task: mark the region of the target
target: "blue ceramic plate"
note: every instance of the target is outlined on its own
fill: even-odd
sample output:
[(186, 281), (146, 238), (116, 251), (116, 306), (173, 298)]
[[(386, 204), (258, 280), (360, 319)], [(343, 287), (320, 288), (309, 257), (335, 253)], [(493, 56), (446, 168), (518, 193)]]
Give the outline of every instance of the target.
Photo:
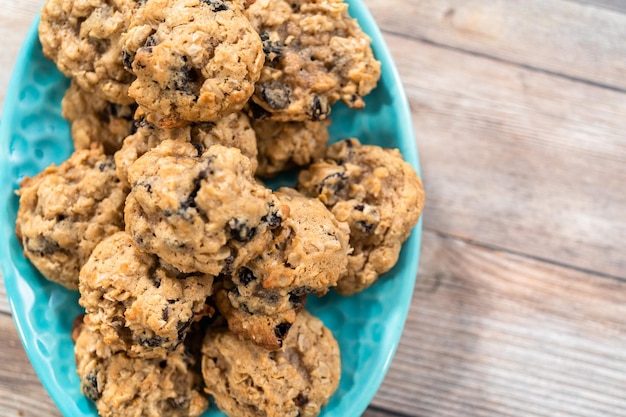
[[(73, 345), (70, 335), (73, 318), (82, 312), (77, 302), (78, 294), (45, 280), (23, 256), (21, 247), (14, 233), (18, 199), (14, 193), (24, 176), (33, 176), (52, 163), (59, 164), (69, 156), (73, 149), (68, 125), (61, 115), (60, 103), (69, 82), (42, 53), (34, 21), (17, 61), (4, 106), (4, 114), (0, 128), (0, 201), (6, 202), (0, 213), (0, 261), (12, 312), (22, 342), (33, 366), (45, 387), (63, 415), (70, 417), (97, 417), (95, 407), (81, 394), (73, 356)], [(322, 319), (338, 339), (342, 354), (342, 379), (337, 392), (322, 412), (322, 416), (348, 417), (361, 415), (375, 394), (390, 364), (400, 338), (410, 303), (417, 271), (421, 231), (421, 221), (404, 246), (398, 264), (371, 288), (355, 296), (347, 298), (333, 293), (319, 299), (311, 299), (307, 305), (310, 311)], [(382, 79), (378, 86), (366, 99), (366, 108), (357, 112), (341, 105), (333, 107), (331, 135), (333, 141), (353, 135), (365, 143), (399, 148), (408, 162), (419, 172), (417, 149), (407, 101), (390, 54), (374, 21), (364, 5), (359, 0), (348, 0), (351, 15), (356, 18), (372, 39), (375, 55), (382, 63)], [(223, 416), (213, 405), (202, 417)]]

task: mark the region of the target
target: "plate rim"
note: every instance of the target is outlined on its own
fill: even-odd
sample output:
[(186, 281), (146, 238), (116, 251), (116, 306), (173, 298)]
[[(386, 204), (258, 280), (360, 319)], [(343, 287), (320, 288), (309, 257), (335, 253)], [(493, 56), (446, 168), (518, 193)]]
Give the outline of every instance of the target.
[[(21, 342), (32, 366), (48, 394), (63, 415), (69, 415), (70, 410), (66, 404), (67, 396), (63, 396), (58, 383), (49, 373), (54, 370), (47, 364), (35, 341), (38, 335), (27, 317), (29, 309), (25, 307), (22, 300), (16, 300), (16, 296), (22, 294), (18, 280), (20, 273), (15, 264), (5, 260), (12, 258), (10, 251), (9, 237), (14, 231), (11, 227), (8, 204), (0, 213), (0, 230), (6, 238), (0, 239), (0, 254), (2, 274), (12, 318)], [(421, 175), (417, 141), (411, 115), (409, 103), (394, 60), (383, 36), (368, 8), (361, 0), (345, 0), (349, 5), (349, 13), (357, 19), (361, 27), (371, 38), (376, 57), (385, 66), (381, 76), (390, 82), (400, 113), (397, 117), (404, 137), (398, 143), (412, 143), (403, 152), (404, 159)], [(411, 303), (418, 270), (421, 249), (423, 214), (409, 237), (404, 243), (402, 251), (410, 251), (415, 260), (411, 262), (405, 273), (414, 277), (402, 285), (406, 292), (402, 298), (394, 301), (396, 306), (393, 310), (395, 316), (392, 321), (399, 326), (386, 351), (386, 357), (379, 367), (379, 372), (371, 376), (368, 382), (358, 395), (348, 411), (350, 416), (360, 416), (370, 404), (388, 372), (402, 336)], [(37, 12), (24, 40), (14, 65), (4, 100), (2, 119), (0, 124), (0, 194), (7, 202), (14, 190), (11, 185), (15, 179), (10, 175), (8, 162), (11, 125), (7, 120), (13, 120), (15, 116), (15, 106), (10, 106), (11, 102), (18, 99), (20, 86), (17, 81), (27, 69), (28, 58), (40, 44), (38, 37), (38, 26), (41, 12)]]

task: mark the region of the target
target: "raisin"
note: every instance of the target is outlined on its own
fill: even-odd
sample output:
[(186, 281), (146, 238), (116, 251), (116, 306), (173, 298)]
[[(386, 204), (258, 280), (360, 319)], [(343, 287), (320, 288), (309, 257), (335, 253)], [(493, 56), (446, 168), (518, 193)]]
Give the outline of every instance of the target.
[(299, 407), (301, 407), (307, 404), (309, 401), (308, 397), (302, 393), (299, 393), (294, 399), (294, 404)]
[(215, 128), (216, 124), (213, 122), (195, 122), (192, 127), (193, 131), (198, 130), (205, 132), (209, 132), (213, 129)]
[(193, 277), (200, 277), (204, 275), (203, 273), (199, 272), (190, 272), (186, 273), (178, 271), (177, 270), (176, 277), (177, 279), (181, 279), (182, 280)]
[(148, 182), (141, 182), (136, 185), (139, 186), (140, 186), (145, 188), (146, 192), (151, 193), (152, 193), (152, 188), (150, 183)]
[(346, 139), (343, 141), (346, 147), (351, 149), (355, 147), (356, 144), (355, 139), (351, 138), (350, 139)]
[(270, 115), (272, 114), (266, 110), (262, 107), (253, 101), (251, 99), (248, 104), (249, 111), (248, 112), (250, 116), (256, 120), (260, 120), (265, 118)]
[(193, 181), (193, 188), (188, 197), (186, 201), (182, 202), (180, 206), (181, 210), (186, 210), (190, 208), (196, 208), (196, 204), (195, 200), (200, 189), (202, 184), (202, 181), (207, 178), (209, 173), (211, 172), (209, 168), (212, 162), (212, 159), (207, 159), (207, 166), (199, 172), (197, 177)]
[(148, 36), (144, 44), (144, 47), (149, 48), (156, 45), (157, 43), (156, 35), (155, 34), (151, 34), (153, 35)]
[(248, 303), (241, 302), (239, 305), (239, 309), (247, 314), (252, 314), (252, 313), (247, 304)]
[(145, 120), (145, 117), (141, 117), (137, 119), (136, 119), (134, 123), (136, 129), (147, 127), (152, 128), (153, 126), (152, 124)]
[(181, 69), (185, 75), (185, 77), (188, 82), (193, 82), (191, 83), (198, 81), (199, 77), (199, 75), (196, 69), (188, 65), (184, 65)]
[(225, 257), (224, 262), (226, 266), (227, 267), (231, 267), (234, 262), (235, 259), (233, 255), (231, 254), (226, 258)]
[(282, 84), (278, 83), (272, 83), (268, 84), (265, 84), (260, 87), (263, 99), (268, 105), (274, 109), (283, 109), (287, 107), (290, 103), (290, 96), (291, 92), (288, 87)]
[(183, 339), (187, 329), (191, 326), (193, 321), (193, 317), (192, 317), (186, 322), (179, 321), (176, 326), (177, 332), (178, 340), (182, 340)]
[(91, 373), (82, 379), (82, 389), (85, 396), (91, 400), (95, 402), (101, 397), (101, 393), (98, 387), (97, 373)]
[(275, 336), (279, 339), (279, 343), (282, 348), (282, 341), (287, 334), (291, 326), (291, 324), (286, 322), (280, 324), (276, 326), (274, 330)]
[(314, 96), (310, 105), (310, 116), (311, 120), (316, 121), (325, 120), (330, 113), (331, 109), (326, 99), (323, 99), (316, 95)]
[(294, 289), (289, 293), (299, 296), (315, 293), (317, 292), (317, 290), (311, 287), (306, 286), (302, 286)]
[(239, 283), (245, 286), (246, 286), (251, 282), (257, 279), (257, 278), (254, 274), (249, 268), (243, 267), (239, 270), (238, 275)]
[(139, 344), (143, 346), (143, 347), (152, 348), (156, 348), (161, 346), (165, 341), (161, 336), (155, 335), (156, 336), (145, 338), (139, 338)]
[(196, 150), (198, 156), (201, 156), (204, 151), (204, 145), (200, 143), (192, 142), (192, 144)]
[(115, 164), (113, 159), (111, 158), (107, 158), (106, 161), (97, 163), (96, 166), (100, 172), (104, 172), (106, 170), (115, 170)]
[(192, 94), (192, 90), (190, 84), (198, 80), (198, 75), (196, 71), (191, 67), (185, 64), (184, 66), (180, 68), (179, 77), (175, 78), (174, 83), (174, 89), (178, 91), (182, 91), (188, 94)]
[(269, 207), (269, 213), (261, 218), (261, 221), (266, 222), (271, 229), (275, 228), (281, 225), (282, 222), (282, 218), (278, 212), (274, 210), (274, 204), (270, 202)]
[(328, 175), (322, 180), (320, 184), (318, 193), (320, 194), (324, 191), (329, 191), (334, 194), (335, 194), (346, 188), (347, 184), (346, 185), (347, 175), (345, 172), (334, 172)]
[(51, 255), (58, 252), (65, 252), (65, 250), (60, 247), (58, 243), (50, 238), (44, 236), (40, 236), (34, 239), (26, 238), (25, 246), (28, 251), (35, 254), (39, 256), (46, 256)]
[(304, 296), (295, 294), (293, 292), (289, 294), (289, 300), (295, 310), (299, 310), (304, 306), (306, 299)]
[(165, 321), (167, 321), (169, 317), (169, 310), (170, 310), (169, 306), (166, 306), (162, 311), (162, 319)]
[(281, 57), (282, 54), (285, 47), (282, 43), (278, 42), (273, 42), (269, 40), (269, 34), (263, 32), (260, 36), (262, 41), (263, 49), (264, 53), (268, 62), (274, 62)]
[(212, 11), (215, 12), (230, 10), (230, 7), (222, 0), (202, 0), (202, 4), (203, 3), (211, 7)]
[(228, 227), (232, 238), (240, 242), (247, 242), (251, 240), (255, 236), (257, 231), (256, 227), (252, 227), (248, 225), (246, 221), (234, 218), (228, 222)]

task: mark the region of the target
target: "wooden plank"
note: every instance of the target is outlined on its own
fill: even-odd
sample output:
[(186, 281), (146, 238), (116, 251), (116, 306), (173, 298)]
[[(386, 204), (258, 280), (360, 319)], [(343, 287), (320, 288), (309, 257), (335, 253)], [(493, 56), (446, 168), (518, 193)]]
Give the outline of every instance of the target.
[(399, 413), (393, 412), (375, 407), (370, 406), (362, 415), (362, 417), (412, 417), (407, 415)]
[(626, 15), (611, 10), (589, 6), (564, 0), (501, 0), (495, 1), (473, 0), (364, 0), (381, 27), (386, 31), (416, 38), (443, 45), (493, 57), (510, 62), (626, 90), (626, 45), (623, 41), (626, 37)]
[[(42, 0), (12, 0), (3, 3), (1, 13), (2, 27), (0, 27), (0, 34), (3, 42), (2, 51), (0, 55), (0, 68), (13, 68), (17, 56), (27, 32), (36, 13), (42, 5)], [(7, 87), (9, 83), (11, 71), (3, 70), (0, 73), (0, 115), (1, 117)]]
[(39, 381), (27, 357), (19, 340), (11, 317), (5, 314), (0, 314), (0, 334), (2, 334), (2, 343), (0, 343), (0, 415), (8, 417), (61, 417), (60, 413)]
[(626, 247), (626, 198), (626, 94), (554, 76), (388, 34), (387, 39), (403, 80), (412, 109), (412, 116), (418, 140), (427, 198), (424, 219), (427, 228), (509, 250), (615, 276), (626, 277), (626, 259), (622, 249)]
[(0, 272), (0, 313), (5, 314), (10, 314), (10, 309), (7, 296), (6, 291), (4, 284), (4, 280), (1, 271)]
[(473, 245), (427, 231), (424, 236), (421, 266), (411, 310), (399, 348), (390, 370), (372, 405), (378, 409), (388, 409), (407, 416), (554, 416), (559, 415), (592, 417), (623, 416), (626, 411), (626, 350), (626, 321), (626, 282), (604, 278)]
[[(418, 281), (404, 335), (388, 375), (365, 417), (391, 416), (520, 416), (621, 416), (626, 408), (626, 398), (622, 395), (626, 380), (626, 324), (622, 319), (626, 313), (626, 283), (483, 248), (426, 231)], [(38, 382), (25, 356), (9, 316), (0, 315), (0, 330), (5, 337), (0, 353), (0, 408), (16, 415), (47, 417), (59, 415)]]

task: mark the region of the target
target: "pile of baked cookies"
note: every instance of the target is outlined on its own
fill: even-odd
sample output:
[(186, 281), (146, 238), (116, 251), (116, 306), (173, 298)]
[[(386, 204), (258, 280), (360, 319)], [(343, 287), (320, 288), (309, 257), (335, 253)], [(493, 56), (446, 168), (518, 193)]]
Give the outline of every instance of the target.
[[(16, 231), (27, 257), (45, 277), (79, 293), (86, 314), (77, 320), (74, 331), (76, 364), (83, 394), (94, 402), (101, 416), (199, 416), (208, 406), (208, 395), (228, 416), (316, 416), (338, 386), (341, 368), (338, 343), (323, 323), (304, 309), (307, 296), (322, 296), (332, 289), (348, 297), (368, 287), (396, 263), (401, 247), (420, 217), (425, 197), (419, 177), (398, 151), (362, 144), (353, 137), (328, 146), (331, 105), (340, 100), (355, 109), (364, 107), (363, 97), (375, 87), (380, 75), (380, 63), (374, 59), (369, 39), (347, 12), (347, 4), (338, 0), (46, 0), (38, 29), (43, 51), (72, 80), (62, 103), (63, 116), (70, 122), (75, 152), (59, 166), (51, 166), (21, 184)], [(261, 180), (295, 168), (299, 170), (294, 188), (269, 189)]]

